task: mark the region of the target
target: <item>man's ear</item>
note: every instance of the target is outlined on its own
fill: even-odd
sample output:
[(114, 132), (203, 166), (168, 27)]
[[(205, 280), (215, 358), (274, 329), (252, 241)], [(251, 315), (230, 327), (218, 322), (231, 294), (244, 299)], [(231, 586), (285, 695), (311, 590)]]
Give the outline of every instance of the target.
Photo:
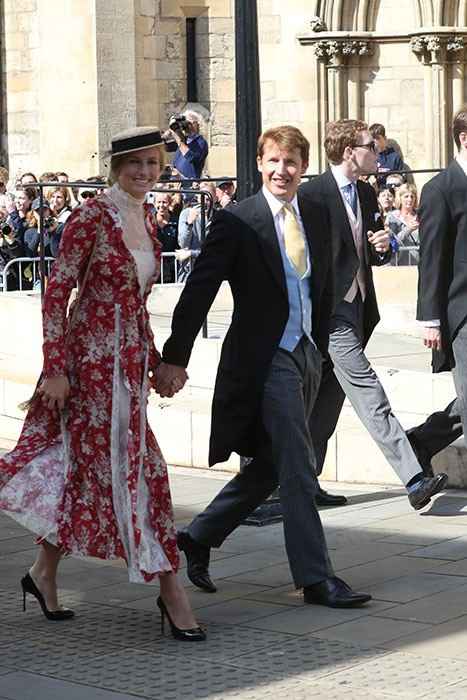
[(257, 156), (256, 163), (257, 161), (257, 167), (258, 171), (262, 173), (262, 160), (260, 156)]
[(301, 175), (303, 175), (305, 174), (307, 170), (309, 165), (308, 161), (302, 164)]

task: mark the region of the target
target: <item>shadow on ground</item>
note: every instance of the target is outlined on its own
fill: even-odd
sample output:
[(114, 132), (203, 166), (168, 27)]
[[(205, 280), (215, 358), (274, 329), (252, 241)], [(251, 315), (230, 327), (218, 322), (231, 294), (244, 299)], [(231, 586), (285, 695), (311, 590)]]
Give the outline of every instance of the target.
[[(295, 700), (319, 698), (397, 698), (466, 699), (467, 691), (467, 524), (461, 516), (467, 512), (467, 494), (443, 494), (420, 516), (410, 509), (404, 492), (398, 489), (364, 489), (351, 495), (348, 507), (321, 510), (332, 558), (338, 574), (356, 588), (370, 592), (375, 599), (369, 606), (351, 611), (303, 605), (301, 594), (293, 588), (283, 545), (282, 525), (278, 524), (263, 528), (240, 527), (212, 557), (211, 572), (219, 587), (218, 594), (205, 594), (189, 585), (184, 569), (180, 572), (198, 616), (209, 632), (206, 644), (184, 644), (162, 635), (154, 602), (158, 588), (129, 584), (122, 562), (106, 562), (68, 557), (62, 562), (60, 581), (63, 602), (77, 610), (74, 621), (53, 624), (43, 618), (35, 601), (29, 598), (27, 611), (23, 614), (19, 582), (36, 554), (30, 535), (6, 516), (0, 516), (0, 698), (11, 700), (128, 700), (135, 697), (160, 700), (289, 698)], [(188, 522), (222, 485), (222, 480), (171, 473), (178, 525)]]

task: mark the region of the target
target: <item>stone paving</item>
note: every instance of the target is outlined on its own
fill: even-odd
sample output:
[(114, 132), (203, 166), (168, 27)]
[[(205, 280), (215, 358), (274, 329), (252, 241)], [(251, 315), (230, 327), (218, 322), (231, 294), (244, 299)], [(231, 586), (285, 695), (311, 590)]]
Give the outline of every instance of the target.
[[(28, 597), (28, 610), (23, 614), (19, 583), (35, 554), (31, 536), (6, 516), (0, 517), (0, 700), (128, 700), (132, 699), (182, 700), (260, 700), (273, 697), (293, 700), (338, 699), (429, 698), (433, 700), (466, 700), (467, 692), (467, 492), (442, 493), (433, 504), (419, 515), (410, 508), (403, 489), (339, 484), (338, 490), (351, 496), (348, 507), (321, 510), (336, 571), (354, 587), (373, 593), (374, 601), (363, 609), (333, 610), (318, 606), (304, 606), (300, 594), (293, 589), (283, 545), (282, 525), (238, 528), (221, 549), (213, 552), (211, 572), (218, 585), (218, 594), (207, 594), (193, 588), (181, 572), (197, 615), (208, 631), (207, 643), (183, 644), (161, 634), (159, 616), (154, 604), (157, 588), (130, 584), (121, 561), (112, 563), (69, 557), (61, 564), (60, 583), (63, 602), (76, 608), (75, 620), (58, 624), (46, 621), (33, 598)], [(228, 477), (223, 474), (173, 468), (170, 473), (178, 526), (182, 526), (208, 502)]]

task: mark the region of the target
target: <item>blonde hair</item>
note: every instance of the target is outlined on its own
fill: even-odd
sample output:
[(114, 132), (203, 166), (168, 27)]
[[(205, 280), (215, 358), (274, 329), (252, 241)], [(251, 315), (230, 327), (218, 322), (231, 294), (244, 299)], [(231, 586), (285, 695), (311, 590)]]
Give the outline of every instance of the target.
[[(137, 150), (128, 153), (113, 155), (110, 161), (110, 166), (108, 178), (108, 184), (111, 186), (117, 182), (120, 171), (125, 161), (129, 158), (133, 157)], [(162, 171), (165, 165), (166, 151), (163, 145), (150, 147), (153, 148), (157, 148), (160, 158), (160, 170)], [(144, 148), (139, 150), (145, 150)]]
[(405, 183), (398, 187), (396, 191), (395, 198), (395, 206), (397, 209), (401, 209), (403, 196), (408, 193), (412, 193), (415, 198), (414, 209), (416, 209), (418, 205), (418, 196), (417, 189), (415, 185), (411, 183)]
[(56, 186), (58, 187), (48, 188), (45, 194), (45, 198), (49, 201), (49, 205), (51, 199), (54, 194), (58, 192), (62, 194), (65, 200), (64, 207), (70, 207), (71, 201), (71, 196), (68, 188), (61, 186)]
[(5, 167), (1, 166), (0, 167), (0, 181), (2, 181), (6, 187), (9, 179), (9, 173), (7, 169)]

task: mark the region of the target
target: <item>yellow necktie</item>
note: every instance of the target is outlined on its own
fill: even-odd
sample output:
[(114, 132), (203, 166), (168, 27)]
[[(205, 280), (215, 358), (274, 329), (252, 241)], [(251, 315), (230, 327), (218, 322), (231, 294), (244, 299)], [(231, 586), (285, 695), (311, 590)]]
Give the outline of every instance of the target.
[(307, 267), (306, 250), (304, 236), (297, 219), (293, 206), (287, 202), (284, 206), (284, 236), (285, 248), (288, 258), (301, 278), (305, 274)]

